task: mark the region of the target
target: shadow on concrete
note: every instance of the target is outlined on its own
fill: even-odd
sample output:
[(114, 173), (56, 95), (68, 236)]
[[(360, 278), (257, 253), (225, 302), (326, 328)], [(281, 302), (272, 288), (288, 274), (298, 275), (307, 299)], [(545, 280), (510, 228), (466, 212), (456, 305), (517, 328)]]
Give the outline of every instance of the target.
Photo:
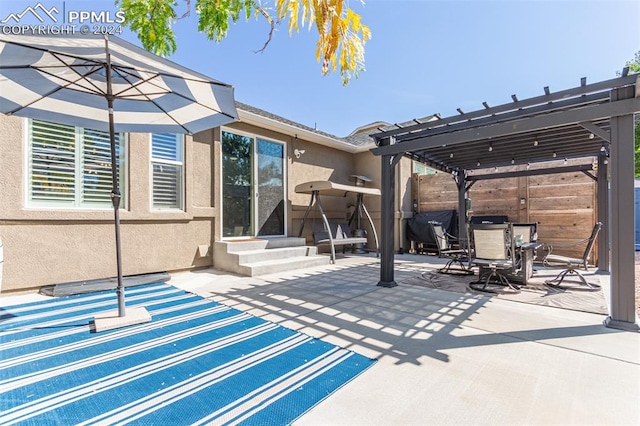
[(389, 357), (397, 364), (409, 363), (419, 365), (424, 356), (446, 362), (450, 361), (447, 350), (471, 347), (519, 343), (525, 341), (542, 342), (559, 338), (617, 333), (621, 332), (596, 324), (592, 325), (499, 332), (495, 332), (474, 327), (474, 318), (484, 310), (491, 299), (485, 296), (458, 293), (403, 284), (403, 281), (413, 278), (425, 270), (425, 265), (411, 262), (395, 262), (395, 276), (399, 286), (392, 288), (383, 288), (376, 285), (379, 280), (379, 264), (376, 259), (356, 264), (335, 265), (330, 269), (304, 271), (281, 278), (272, 276), (238, 279), (237, 283), (217, 290), (215, 284), (207, 286), (207, 292), (201, 294), (216, 301), (376, 359)]

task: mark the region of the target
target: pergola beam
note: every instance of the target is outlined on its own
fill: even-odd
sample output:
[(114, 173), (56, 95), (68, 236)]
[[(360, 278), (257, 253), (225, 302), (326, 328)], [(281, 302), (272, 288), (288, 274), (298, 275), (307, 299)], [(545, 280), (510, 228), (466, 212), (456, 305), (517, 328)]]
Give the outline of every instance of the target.
[(443, 125), (439, 125), (438, 121), (430, 123), (436, 123), (431, 127), (423, 130), (400, 134), (396, 135), (397, 142), (414, 139), (420, 137), (432, 136), (436, 134), (446, 133), (488, 125), (496, 124), (518, 118), (544, 113), (549, 113), (590, 104), (605, 103), (609, 97), (607, 91), (588, 95), (577, 98), (573, 98), (531, 107), (525, 110), (517, 110), (511, 111), (498, 115), (492, 115), (471, 120)]
[(567, 173), (579, 171), (583, 172), (593, 170), (593, 164), (584, 164), (582, 165), (576, 165), (543, 169), (525, 170), (509, 172), (496, 173), (476, 175), (471, 175), (466, 178), (467, 181), (472, 182), (482, 180), (499, 179), (526, 176), (545, 175), (550, 174)]
[(640, 98), (631, 98), (603, 104), (592, 105), (574, 110), (560, 111), (545, 115), (535, 116), (488, 126), (463, 130), (453, 133), (441, 134), (428, 137), (405, 141), (391, 145), (380, 146), (371, 150), (376, 155), (390, 155), (447, 145), (454, 145), (512, 134), (518, 134), (562, 126), (568, 124), (601, 119), (608, 117), (615, 117), (626, 114), (631, 110), (640, 110)]
[(437, 120), (390, 130), (384, 131), (375, 135), (376, 138), (382, 138), (421, 130), (427, 127), (431, 127), (435, 124), (439, 125), (443, 125), (486, 116), (487, 115), (495, 115), (514, 110), (520, 110), (525, 108), (560, 100), (571, 97), (577, 97), (600, 91), (608, 91), (612, 87), (617, 87), (636, 83), (636, 76), (632, 75), (608, 80), (574, 88), (535, 97), (524, 100), (501, 105), (480, 110), (464, 114), (464, 116), (459, 115)]
[(608, 142), (610, 142), (610, 132), (603, 129), (589, 122), (582, 122), (578, 124), (595, 135)]

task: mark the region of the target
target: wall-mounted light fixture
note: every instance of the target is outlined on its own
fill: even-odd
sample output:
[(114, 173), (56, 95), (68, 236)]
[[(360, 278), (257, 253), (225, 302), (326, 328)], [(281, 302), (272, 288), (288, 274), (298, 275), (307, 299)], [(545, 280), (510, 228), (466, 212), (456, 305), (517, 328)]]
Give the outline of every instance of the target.
[(294, 151), (294, 156), (298, 159), (306, 152), (305, 150), (301, 150), (296, 148)]

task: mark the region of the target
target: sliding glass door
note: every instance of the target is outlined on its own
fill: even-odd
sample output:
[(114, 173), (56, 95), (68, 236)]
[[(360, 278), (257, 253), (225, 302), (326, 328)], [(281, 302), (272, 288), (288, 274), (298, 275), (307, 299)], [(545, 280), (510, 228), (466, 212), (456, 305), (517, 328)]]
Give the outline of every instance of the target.
[(285, 236), (285, 213), (286, 215), (284, 144), (266, 140), (252, 136), (222, 131), (222, 186), (223, 237)]

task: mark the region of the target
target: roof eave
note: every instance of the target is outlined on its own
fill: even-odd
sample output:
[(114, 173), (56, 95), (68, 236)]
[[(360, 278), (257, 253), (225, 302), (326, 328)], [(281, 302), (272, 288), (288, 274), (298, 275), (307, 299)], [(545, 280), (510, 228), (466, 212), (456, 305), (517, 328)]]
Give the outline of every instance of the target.
[(240, 121), (244, 123), (257, 126), (293, 137), (297, 137), (317, 144), (351, 153), (359, 153), (370, 149), (375, 146), (372, 139), (372, 145), (358, 146), (347, 143), (338, 139), (329, 137), (309, 130), (285, 123), (247, 111), (237, 108)]

